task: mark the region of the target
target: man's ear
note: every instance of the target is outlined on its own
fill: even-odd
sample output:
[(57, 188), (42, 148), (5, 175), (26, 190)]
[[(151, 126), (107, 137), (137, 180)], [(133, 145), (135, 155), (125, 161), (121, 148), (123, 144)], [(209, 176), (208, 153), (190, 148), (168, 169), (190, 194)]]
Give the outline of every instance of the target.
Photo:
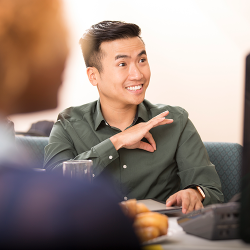
[(99, 74), (98, 70), (94, 67), (89, 67), (88, 66), (87, 71), (88, 78), (90, 82), (93, 86), (97, 86), (98, 84), (98, 78)]

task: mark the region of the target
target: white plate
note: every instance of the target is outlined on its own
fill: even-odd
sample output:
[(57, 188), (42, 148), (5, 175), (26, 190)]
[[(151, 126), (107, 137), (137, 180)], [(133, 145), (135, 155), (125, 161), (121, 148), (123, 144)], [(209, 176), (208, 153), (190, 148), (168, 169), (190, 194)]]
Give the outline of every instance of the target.
[(171, 236), (175, 233), (176, 233), (177, 230), (173, 229), (174, 230), (168, 229), (168, 231), (166, 235), (163, 235), (148, 241), (144, 242), (143, 245), (154, 244), (160, 243), (170, 238), (170, 236)]
[(163, 235), (148, 241), (145, 242), (141, 245), (156, 244), (160, 243), (168, 239), (169, 235), (167, 234), (168, 235)]

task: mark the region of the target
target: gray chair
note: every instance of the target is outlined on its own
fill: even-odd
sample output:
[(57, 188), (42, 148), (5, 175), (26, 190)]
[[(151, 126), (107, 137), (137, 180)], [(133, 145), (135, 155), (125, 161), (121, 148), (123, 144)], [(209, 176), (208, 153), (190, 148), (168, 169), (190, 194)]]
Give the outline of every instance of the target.
[(242, 151), (243, 147), (236, 143), (211, 142), (203, 142), (206, 148), (211, 162), (215, 165), (216, 170), (220, 178), (222, 186), (222, 191), (224, 195), (224, 202), (228, 202), (233, 196), (241, 191), (241, 173), (242, 155)]
[(44, 147), (48, 144), (49, 138), (49, 137), (26, 136), (25, 136), (16, 136), (16, 145), (25, 152), (29, 152), (29, 160), (30, 162), (34, 162), (35, 164), (34, 166), (37, 168), (43, 168), (44, 156)]
[[(215, 166), (218, 174), (221, 180), (222, 185), (222, 189), (225, 198), (224, 202), (228, 202), (234, 195), (240, 192), (241, 176), (242, 147), (242, 146), (236, 143), (209, 142), (203, 142), (206, 148), (211, 161)], [(48, 137), (21, 136), (16, 136), (16, 144), (21, 147), (31, 152), (32, 161), (36, 162), (36, 167), (43, 168), (44, 154), (44, 148), (48, 143)]]

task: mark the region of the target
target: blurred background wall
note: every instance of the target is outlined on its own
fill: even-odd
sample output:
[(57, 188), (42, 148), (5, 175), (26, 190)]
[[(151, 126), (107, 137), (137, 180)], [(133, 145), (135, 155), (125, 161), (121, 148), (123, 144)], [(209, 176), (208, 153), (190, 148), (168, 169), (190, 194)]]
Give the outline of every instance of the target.
[(119, 20), (138, 24), (142, 30), (142, 37), (145, 42), (152, 74), (151, 81), (145, 97), (153, 103), (162, 103), (184, 107), (189, 113), (190, 117), (200, 134), (203, 141), (213, 141), (236, 142), (242, 144), (243, 104), (245, 64), (245, 55), (250, 52), (250, 0), (212, 0), (208, 1), (192, 0), (156, 0), (152, 1), (138, 0), (93, 0), (89, 1), (81, 0), (62, 0), (65, 4), (65, 16), (70, 32), (69, 42), (70, 46), (70, 54), (65, 72), (63, 85), (60, 91), (58, 109), (50, 111), (20, 115), (16, 115), (9, 117), (15, 124), (16, 131), (27, 131), (32, 123), (42, 120), (50, 120), (55, 121), (59, 112), (68, 107), (79, 105), (96, 100), (99, 96), (96, 88), (91, 85), (87, 79), (85, 66), (78, 41), (82, 35), (91, 25), (103, 20)]

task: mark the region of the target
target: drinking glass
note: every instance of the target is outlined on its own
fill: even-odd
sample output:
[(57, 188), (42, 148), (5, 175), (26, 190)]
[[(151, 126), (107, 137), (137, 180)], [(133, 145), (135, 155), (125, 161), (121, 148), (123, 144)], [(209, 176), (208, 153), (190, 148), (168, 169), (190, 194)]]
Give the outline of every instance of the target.
[(71, 160), (63, 162), (63, 175), (72, 178), (84, 180), (90, 183), (92, 182), (92, 166), (93, 164), (92, 160)]

